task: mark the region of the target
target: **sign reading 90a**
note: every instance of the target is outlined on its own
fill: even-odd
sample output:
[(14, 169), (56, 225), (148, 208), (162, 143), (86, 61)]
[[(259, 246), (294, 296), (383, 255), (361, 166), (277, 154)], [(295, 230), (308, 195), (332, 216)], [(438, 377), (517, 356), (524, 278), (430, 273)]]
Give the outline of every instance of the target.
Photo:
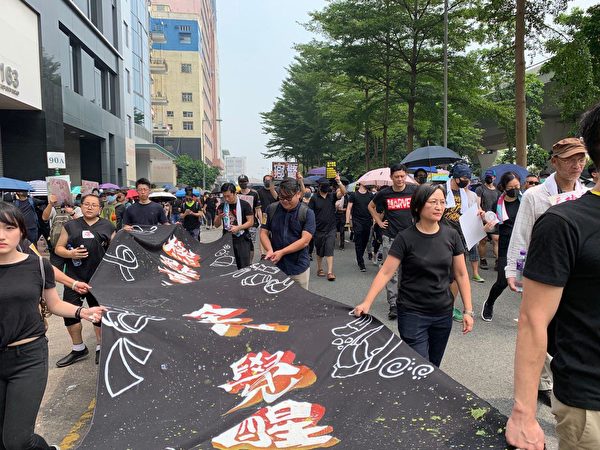
[(7, 66), (3, 63), (0, 63), (0, 82), (16, 89), (17, 89), (19, 85), (18, 72), (17, 70), (13, 69), (9, 66)]

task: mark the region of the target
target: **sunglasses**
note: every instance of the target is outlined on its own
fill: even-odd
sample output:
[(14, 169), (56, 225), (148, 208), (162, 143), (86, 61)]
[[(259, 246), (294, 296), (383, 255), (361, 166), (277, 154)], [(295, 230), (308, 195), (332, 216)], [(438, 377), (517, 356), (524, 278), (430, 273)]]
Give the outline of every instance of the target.
[(526, 184), (531, 185), (535, 185), (533, 186), (541, 184), (539, 181), (526, 181)]

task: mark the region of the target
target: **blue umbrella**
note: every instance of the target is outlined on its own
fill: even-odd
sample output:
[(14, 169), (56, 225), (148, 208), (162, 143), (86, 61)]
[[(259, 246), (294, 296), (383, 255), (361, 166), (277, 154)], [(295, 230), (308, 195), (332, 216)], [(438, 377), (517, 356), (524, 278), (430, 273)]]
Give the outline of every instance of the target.
[[(180, 190), (176, 191), (175, 196), (179, 198), (185, 197), (185, 189), (178, 189)], [(197, 189), (193, 189), (193, 195), (198, 196), (200, 195), (200, 193)]]
[(443, 146), (429, 146), (416, 149), (407, 155), (400, 163), (404, 164), (409, 167), (422, 166), (434, 166), (453, 163), (462, 159), (462, 157), (453, 151)]
[(33, 190), (32, 186), (28, 183), (23, 181), (4, 177), (0, 177), (0, 190), (5, 191), (31, 191)]
[(496, 184), (499, 182), (502, 175), (507, 172), (515, 172), (519, 176), (521, 183), (525, 183), (528, 172), (527, 169), (515, 164), (498, 164), (500, 165), (493, 166), (485, 170), (494, 170), (496, 174)]

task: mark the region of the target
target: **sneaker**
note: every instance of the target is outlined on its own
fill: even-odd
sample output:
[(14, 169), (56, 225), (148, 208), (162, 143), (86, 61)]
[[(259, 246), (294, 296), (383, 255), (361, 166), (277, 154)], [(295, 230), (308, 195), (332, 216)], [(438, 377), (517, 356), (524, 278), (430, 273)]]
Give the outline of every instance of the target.
[(373, 254), (372, 252), (368, 252), (368, 259), (369, 261), (373, 260)]
[(538, 401), (543, 404), (549, 407), (551, 407), (551, 396), (552, 390), (538, 390)]
[(61, 448), (57, 445), (51, 445), (50, 448), (54, 450), (61, 450)]
[(366, 267), (363, 265), (359, 265), (359, 268), (360, 272), (366, 272)]
[(81, 351), (77, 351), (73, 350), (67, 355), (56, 362), (56, 367), (61, 368), (66, 367), (76, 362), (85, 358), (89, 353), (88, 347)]
[(478, 275), (474, 275), (471, 279), (476, 282), (479, 283), (483, 283), (486, 281), (482, 277)]
[(380, 264), (383, 262), (383, 255), (382, 253), (378, 253), (377, 256), (377, 263)]
[(98, 365), (100, 360), (100, 350), (96, 350), (95, 357), (95, 364)]
[(486, 259), (484, 258), (479, 260), (481, 261), (480, 262), (479, 267), (484, 270), (488, 270), (488, 263)]
[(452, 317), (454, 321), (458, 322), (462, 322), (463, 320), (463, 316), (462, 312), (458, 309), (457, 308), (453, 308), (453, 315)]
[(486, 300), (486, 301), (483, 305), (481, 315), (481, 317), (484, 321), (491, 322), (493, 317), (493, 309), (494, 305), (490, 302)]
[(388, 318), (391, 320), (393, 320), (397, 318), (397, 306), (390, 306), (390, 308), (388, 314)]

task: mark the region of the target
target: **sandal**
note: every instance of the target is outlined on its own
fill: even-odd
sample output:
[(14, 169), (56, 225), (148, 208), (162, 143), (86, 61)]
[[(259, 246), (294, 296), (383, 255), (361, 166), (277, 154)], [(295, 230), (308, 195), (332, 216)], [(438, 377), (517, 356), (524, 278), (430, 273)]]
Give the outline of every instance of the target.
[(330, 272), (330, 273), (327, 274), (327, 280), (330, 281), (335, 281), (336, 278), (334, 274)]
[(321, 269), (320, 268), (317, 272), (317, 276), (321, 277), (325, 277), (325, 272)]

